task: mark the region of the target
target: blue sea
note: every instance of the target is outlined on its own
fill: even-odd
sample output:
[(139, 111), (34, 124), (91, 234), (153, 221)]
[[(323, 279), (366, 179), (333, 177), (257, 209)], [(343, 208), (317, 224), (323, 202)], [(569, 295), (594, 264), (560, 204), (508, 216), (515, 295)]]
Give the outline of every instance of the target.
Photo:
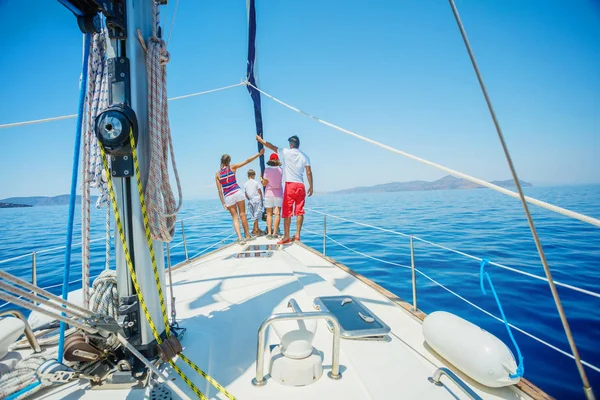
[[(351, 220), (408, 234), (540, 276), (544, 273), (522, 209), (518, 201), (485, 189), (468, 190), (386, 193), (380, 194), (316, 195), (308, 200), (307, 207)], [(412, 298), (410, 269), (391, 264), (410, 265), (410, 250), (408, 238), (334, 218), (327, 217), (327, 234), (338, 243), (327, 240), (327, 254), (410, 302)], [(555, 280), (595, 292), (600, 292), (600, 228), (531, 206), (534, 219)], [(0, 264), (0, 268), (31, 280), (31, 252), (64, 246), (68, 206), (53, 206), (16, 209), (0, 209), (0, 261), (25, 254), (23, 258)], [(569, 347), (547, 283), (493, 266), (487, 266), (509, 322), (569, 354)], [(498, 316), (498, 308), (491, 294), (482, 295), (479, 285), (479, 262), (420, 241), (415, 241), (415, 264), (422, 272), (470, 302)], [(525, 377), (559, 399), (585, 398), (574, 360), (517, 331), (513, 331), (525, 359)], [(220, 202), (208, 201), (186, 201), (179, 217), (184, 220), (189, 257), (208, 251), (223, 243), (233, 240), (230, 219), (224, 211), (201, 217), (220, 208)], [(559, 286), (559, 293), (582, 358), (589, 364), (600, 366), (600, 298)], [(469, 320), (497, 336), (513, 348), (504, 325), (422, 276), (417, 276), (418, 307), (426, 313), (441, 310), (449, 311)], [(600, 219), (600, 186), (526, 187), (527, 195), (595, 217)], [(59, 294), (64, 262), (64, 248), (37, 254), (38, 286), (55, 286), (50, 290)], [(92, 276), (99, 274), (105, 266), (104, 210), (93, 210), (92, 238), (99, 238), (92, 245)], [(302, 240), (321, 252), (323, 245), (323, 215), (308, 210)], [(78, 222), (75, 232), (70, 290), (81, 287), (80, 226)], [(185, 260), (180, 224), (172, 245), (171, 258), (173, 264)], [(585, 368), (596, 394), (600, 394), (600, 373), (589, 367)], [(380, 261), (365, 257), (355, 252), (377, 257)]]

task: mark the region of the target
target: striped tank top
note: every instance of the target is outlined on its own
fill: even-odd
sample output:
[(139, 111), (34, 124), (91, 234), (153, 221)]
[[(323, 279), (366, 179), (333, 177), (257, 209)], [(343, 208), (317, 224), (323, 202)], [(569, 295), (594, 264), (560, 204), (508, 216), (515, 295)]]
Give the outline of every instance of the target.
[(228, 196), (234, 194), (241, 189), (237, 183), (235, 174), (229, 166), (221, 168), (220, 173), (220, 181), (223, 191), (224, 196)]

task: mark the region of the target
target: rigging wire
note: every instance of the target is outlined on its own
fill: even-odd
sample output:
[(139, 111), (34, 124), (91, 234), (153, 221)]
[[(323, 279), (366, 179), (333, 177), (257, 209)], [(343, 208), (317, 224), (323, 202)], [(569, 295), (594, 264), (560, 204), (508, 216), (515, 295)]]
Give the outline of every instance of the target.
[(595, 398), (584, 368), (567, 319), (557, 290), (552, 278), (551, 272), (540, 240), (524, 194), (513, 162), (511, 157), (502, 131), (486, 88), (459, 13), (453, 0), (449, 0), (450, 5), (472, 64), (492, 119), (514, 181), (531, 231), (532, 236), (535, 242), (542, 265), (554, 300), (566, 335), (578, 369), (580, 374), (586, 396), (589, 400)]
[[(70, 119), (77, 118), (78, 114), (72, 114), (56, 117), (52, 117), (41, 119), (24, 121), (4, 124), (0, 124), (0, 129), (11, 128), (16, 127), (36, 124), (49, 122)], [(239, 83), (230, 85), (213, 89), (202, 91), (184, 95), (172, 97), (167, 100), (174, 101), (187, 98), (194, 97), (225, 90), (241, 86), (246, 86), (246, 82), (241, 82)]]
[[(287, 108), (312, 119), (320, 123), (361, 140), (389, 151), (441, 170), (453, 176), (465, 179), (469, 181), (496, 191), (514, 198), (520, 199), (519, 194), (494, 184), (433, 162), (427, 160), (366, 137), (312, 115), (289, 104), (269, 94), (248, 82), (247, 84), (253, 87), (262, 94)], [(574, 219), (600, 227), (600, 220), (589, 216), (566, 209), (534, 198), (527, 196), (523, 196), (527, 202)]]
[[(176, 16), (179, 2), (179, 0), (176, 0), (176, 2), (174, 8), (173, 14), (171, 22), (169, 29), (169, 32), (167, 37), (166, 44), (168, 46), (170, 39), (172, 31)], [(164, 23), (163, 26), (166, 26)]]
[(165, 5), (164, 3), (164, 12), (160, 12), (161, 16), (161, 26), (166, 26), (167, 18), (168, 13), (169, 9), (170, 2), (167, 1)]

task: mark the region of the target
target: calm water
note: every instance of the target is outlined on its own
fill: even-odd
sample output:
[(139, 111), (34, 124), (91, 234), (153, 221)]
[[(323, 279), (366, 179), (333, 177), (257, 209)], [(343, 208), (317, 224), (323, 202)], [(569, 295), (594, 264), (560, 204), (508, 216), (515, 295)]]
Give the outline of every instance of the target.
[[(540, 275), (543, 271), (519, 202), (482, 188), (482, 190), (412, 192), (363, 195), (316, 195), (308, 201), (309, 207), (354, 220), (415, 235), (440, 244)], [(532, 206), (532, 212), (554, 276), (556, 280), (600, 293), (600, 229)], [(547, 284), (506, 270), (488, 267), (510, 323), (568, 352), (569, 348)], [(42, 249), (64, 245), (67, 207), (59, 206), (21, 209), (0, 209), (0, 260)], [(415, 261), (418, 268), (450, 289), (497, 316), (497, 307), (491, 295), (483, 296), (479, 288), (479, 262), (415, 241)], [(513, 332), (525, 358), (525, 376), (556, 398), (584, 398), (574, 361), (518, 332)], [(329, 236), (348, 247), (390, 262), (411, 265), (408, 239), (328, 217), (327, 228)], [(583, 360), (600, 367), (600, 299), (559, 287), (559, 292)], [(418, 307), (428, 313), (439, 310), (452, 312), (479, 325), (510, 344), (510, 340), (503, 325), (422, 277), (418, 277)], [(407, 300), (412, 299), (410, 270), (364, 258), (329, 241), (326, 253)], [(528, 187), (526, 194), (600, 219), (600, 186)], [(193, 256), (230, 234), (231, 223), (224, 212), (205, 217), (186, 220), (185, 226), (189, 255)], [(38, 284), (42, 287), (61, 284), (64, 249), (38, 255)], [(323, 216), (308, 212), (302, 241), (320, 250), (322, 246)], [(216, 201), (188, 201), (180, 215), (183, 219), (218, 210), (221, 205)], [(29, 279), (31, 274), (31, 256), (0, 265), (0, 268)], [(92, 276), (104, 269), (104, 241), (92, 243)], [(104, 211), (94, 211), (92, 238), (104, 236)], [(175, 264), (185, 259), (179, 228), (171, 253)], [(74, 250), (71, 280), (81, 279), (80, 249), (78, 245)], [(600, 372), (585, 368), (596, 392), (600, 393)], [(79, 242), (79, 224), (76, 229), (75, 243)], [(80, 281), (71, 285), (71, 290), (80, 287)], [(51, 290), (58, 293), (60, 286)]]

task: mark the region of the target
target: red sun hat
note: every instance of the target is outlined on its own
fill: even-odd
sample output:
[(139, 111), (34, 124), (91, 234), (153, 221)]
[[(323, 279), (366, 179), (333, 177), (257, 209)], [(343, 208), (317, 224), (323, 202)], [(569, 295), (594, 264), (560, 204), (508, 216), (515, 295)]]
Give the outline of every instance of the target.
[(277, 154), (276, 153), (272, 153), (269, 158), (269, 161), (278, 160), (279, 160), (279, 158)]

